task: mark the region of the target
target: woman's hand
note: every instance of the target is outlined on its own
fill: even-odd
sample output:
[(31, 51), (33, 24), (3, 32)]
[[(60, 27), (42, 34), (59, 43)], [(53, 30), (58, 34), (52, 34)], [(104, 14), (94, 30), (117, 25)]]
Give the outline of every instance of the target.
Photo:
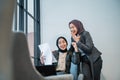
[(40, 58), (41, 64), (44, 64), (45, 58), (45, 56), (44, 56), (42, 51)]
[(78, 42), (80, 39), (80, 35), (78, 35), (80, 34), (76, 35), (72, 33), (71, 34), (71, 35), (75, 42)]
[(76, 53), (77, 51), (78, 53), (78, 48), (76, 42), (72, 42), (72, 46), (74, 47)]

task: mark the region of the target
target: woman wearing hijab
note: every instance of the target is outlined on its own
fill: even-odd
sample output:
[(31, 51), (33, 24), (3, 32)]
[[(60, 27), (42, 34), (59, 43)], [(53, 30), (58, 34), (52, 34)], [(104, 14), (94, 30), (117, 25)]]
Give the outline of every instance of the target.
[[(52, 51), (52, 52), (54, 56), (57, 61), (58, 62), (56, 62), (52, 64), (56, 66), (56, 68), (57, 75), (63, 74), (67, 74), (65, 73), (69, 74), (70, 73), (70, 69), (71, 59), (70, 58), (71, 54), (67, 49), (68, 43), (65, 37), (59, 36), (61, 37), (58, 37), (56, 41), (56, 45), (58, 48), (58, 50), (56, 50)], [(77, 47), (76, 49), (77, 45), (74, 45), (74, 48), (76, 51), (77, 54)], [(45, 56), (41, 56), (40, 58), (42, 62), (43, 60), (41, 59), (45, 59), (43, 57)], [(44, 62), (41, 63), (44, 64)], [(74, 58), (73, 59), (74, 61)]]
[[(91, 37), (89, 32), (85, 30), (82, 23), (80, 22), (82, 21), (77, 20), (73, 20), (69, 22), (69, 28), (71, 32), (71, 41), (73, 44), (73, 41), (75, 45), (75, 42), (77, 46), (80, 53), (80, 57), (79, 55), (80, 61), (82, 62), (82, 72), (84, 75), (84, 80), (100, 80), (100, 75), (102, 67), (102, 63), (101, 54), (103, 54), (99, 51), (97, 49), (94, 45), (92, 39), (92, 37)], [(76, 74), (78, 75), (80, 71), (80, 65), (78, 62), (77, 64), (71, 63), (71, 67), (70, 71), (71, 73)], [(70, 52), (71, 50), (74, 54), (74, 52), (75, 51), (72, 44), (71, 46), (69, 50)], [(74, 79), (77, 80), (77, 79), (78, 78)], [(75, 59), (78, 60), (79, 60), (79, 59)], [(76, 58), (78, 58), (77, 56)], [(75, 68), (72, 68), (73, 67)], [(76, 72), (78, 73), (75, 73)]]
[(56, 45), (58, 49), (59, 50), (56, 50), (52, 52), (54, 56), (57, 61), (56, 63), (52, 63), (56, 66), (56, 71), (58, 75), (61, 74), (69, 73), (70, 66), (70, 62), (66, 60), (69, 60), (67, 59), (68, 55), (68, 50), (67, 49), (68, 43), (66, 39), (64, 37), (60, 36), (61, 37), (58, 37), (56, 41)]

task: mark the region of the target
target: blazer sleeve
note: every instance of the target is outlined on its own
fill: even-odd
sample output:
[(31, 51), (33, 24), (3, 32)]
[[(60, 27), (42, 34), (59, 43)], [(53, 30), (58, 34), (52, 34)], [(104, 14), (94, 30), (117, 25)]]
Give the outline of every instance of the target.
[[(91, 36), (90, 36), (89, 32), (86, 31), (84, 32), (83, 32), (83, 34), (81, 35), (81, 38), (83, 38), (84, 41), (82, 43), (81, 40), (77, 42), (77, 46), (78, 46), (78, 48), (80, 48), (84, 53), (86, 53), (86, 54), (90, 54), (94, 45)], [(83, 43), (84, 42), (84, 43)]]

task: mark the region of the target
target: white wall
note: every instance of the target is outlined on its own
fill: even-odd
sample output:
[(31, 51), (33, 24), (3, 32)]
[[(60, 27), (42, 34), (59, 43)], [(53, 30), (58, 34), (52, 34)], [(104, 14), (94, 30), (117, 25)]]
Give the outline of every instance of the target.
[(102, 80), (120, 80), (120, 68), (119, 70), (120, 64), (120, 57), (119, 59), (120, 53), (120, 46), (119, 48), (120, 40), (120, 31), (119, 33), (120, 27), (120, 0), (79, 0), (41, 0), (41, 35), (42, 43), (48, 42), (50, 45), (52, 50), (57, 49), (56, 46), (56, 38), (61, 35), (66, 37), (70, 43), (70, 32), (68, 26), (69, 21), (73, 20), (74, 19), (78, 19), (82, 21), (86, 30), (90, 32), (94, 42), (95, 46), (103, 53), (102, 55), (103, 61), (102, 76)]

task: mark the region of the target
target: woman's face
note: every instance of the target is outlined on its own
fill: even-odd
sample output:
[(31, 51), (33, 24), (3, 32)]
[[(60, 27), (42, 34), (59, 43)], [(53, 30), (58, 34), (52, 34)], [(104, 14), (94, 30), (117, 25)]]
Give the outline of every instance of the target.
[(67, 44), (65, 40), (62, 38), (61, 37), (58, 41), (58, 45), (61, 50), (65, 50), (67, 48)]
[(72, 34), (76, 35), (78, 31), (75, 25), (71, 23), (69, 26), (71, 33)]

